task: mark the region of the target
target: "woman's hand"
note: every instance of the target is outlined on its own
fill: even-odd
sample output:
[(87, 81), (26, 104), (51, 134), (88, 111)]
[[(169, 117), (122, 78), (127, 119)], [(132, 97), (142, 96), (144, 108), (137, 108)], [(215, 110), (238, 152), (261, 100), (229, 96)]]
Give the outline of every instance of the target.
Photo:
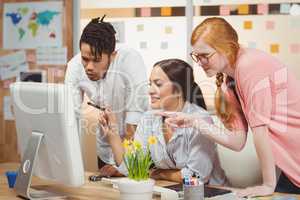
[(274, 188), (274, 187), (266, 185), (262, 185), (260, 186), (248, 187), (248, 188), (237, 190), (235, 191), (239, 197), (251, 197), (264, 196), (268, 196), (273, 194), (275, 189)]
[[(117, 119), (115, 115), (111, 110), (111, 109), (108, 108), (104, 110), (106, 111), (101, 111), (99, 115), (99, 123), (104, 135), (107, 139), (112, 149), (113, 154), (117, 165), (118, 166), (122, 163), (123, 159), (124, 151), (121, 138), (119, 134)], [(107, 167), (100, 171), (103, 174), (108, 175), (112, 173), (112, 174), (117, 175), (116, 170), (111, 167)]]
[(100, 126), (102, 129), (103, 133), (106, 137), (110, 138), (116, 135), (120, 135), (118, 133), (118, 126), (116, 117), (114, 113), (108, 108), (106, 108), (105, 111), (100, 111), (99, 116), (99, 122)]
[(159, 112), (156, 114), (166, 118), (165, 121), (165, 123), (172, 127), (177, 128), (192, 127), (195, 120), (195, 117), (192, 115), (179, 112)]
[(200, 130), (208, 129), (211, 124), (212, 123), (208, 121), (210, 120), (205, 114), (204, 118), (201, 114), (188, 114), (180, 112), (159, 112), (156, 114), (166, 118), (165, 123), (174, 128), (187, 128), (192, 127), (196, 128)]

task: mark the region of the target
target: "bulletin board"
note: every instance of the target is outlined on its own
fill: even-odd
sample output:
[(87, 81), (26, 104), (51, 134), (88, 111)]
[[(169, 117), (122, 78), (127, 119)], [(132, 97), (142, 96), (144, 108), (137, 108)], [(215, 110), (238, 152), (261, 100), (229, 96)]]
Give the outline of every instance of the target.
[[(0, 59), (8, 55), (16, 56), (16, 53), (20, 54), (20, 59), (25, 56), (25, 63), (28, 70), (44, 71), (46, 78), (46, 82), (55, 83), (63, 83), (67, 62), (73, 55), (73, 27), (72, 23), (73, 5), (73, 0), (42, 1), (40, 0), (1, 0), (0, 11)], [(8, 102), (10, 96), (9, 85), (17, 80), (16, 76), (12, 77), (8, 74), (2, 75), (0, 82), (0, 162), (10, 162), (19, 161), (20, 157), (18, 153), (15, 123), (12, 116), (7, 116)], [(63, 56), (50, 61), (45, 57), (58, 52)], [(18, 41), (4, 41), (4, 37), (9, 37), (11, 33), (11, 37), (16, 36)], [(59, 5), (60, 11), (52, 11), (50, 7), (46, 5)], [(60, 27), (51, 26), (51, 20), (56, 20), (60, 25)], [(26, 23), (21, 19), (29, 21), (23, 26), (17, 26), (18, 23)], [(13, 5), (17, 4), (23, 5), (15, 10)], [(9, 48), (14, 46), (18, 48)], [(28, 37), (25, 42), (25, 37)], [(9, 24), (11, 22), (14, 26)], [(7, 120), (11, 117), (11, 120)]]

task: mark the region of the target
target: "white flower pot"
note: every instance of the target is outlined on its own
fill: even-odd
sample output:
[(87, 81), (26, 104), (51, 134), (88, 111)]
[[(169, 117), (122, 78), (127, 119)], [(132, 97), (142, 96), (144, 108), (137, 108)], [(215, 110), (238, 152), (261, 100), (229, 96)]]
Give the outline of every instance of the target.
[(153, 179), (150, 179), (142, 181), (137, 181), (127, 178), (126, 178), (118, 181), (118, 185), (117, 183), (120, 193), (120, 199), (123, 200), (152, 200), (152, 195), (153, 189), (155, 182)]

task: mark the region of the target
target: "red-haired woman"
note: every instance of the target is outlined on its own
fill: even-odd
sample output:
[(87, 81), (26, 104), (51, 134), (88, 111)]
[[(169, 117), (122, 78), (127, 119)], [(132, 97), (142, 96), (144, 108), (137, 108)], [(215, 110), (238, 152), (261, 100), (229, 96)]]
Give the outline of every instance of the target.
[[(185, 126), (193, 126), (205, 132), (207, 136), (216, 142), (235, 151), (239, 151), (244, 147), (247, 136), (247, 128), (250, 127), (252, 131), (256, 150), (262, 171), (263, 181), (262, 185), (248, 188), (239, 191), (239, 196), (263, 196), (271, 194), (275, 191), (282, 192), (296, 193), (300, 194), (300, 94), (299, 83), (295, 78), (288, 70), (286, 66), (270, 55), (259, 50), (244, 48), (238, 44), (238, 36), (236, 32), (228, 22), (222, 18), (213, 17), (205, 20), (194, 29), (191, 40), (193, 51), (191, 55), (194, 61), (201, 66), (209, 78), (216, 75), (217, 90), (215, 100), (216, 113), (227, 129), (225, 130), (214, 125), (212, 126), (200, 117), (193, 116), (181, 113), (161, 113), (169, 118), (165, 121), (174, 126), (180, 127)], [(276, 180), (275, 166), (279, 167), (282, 171), (279, 181)]]

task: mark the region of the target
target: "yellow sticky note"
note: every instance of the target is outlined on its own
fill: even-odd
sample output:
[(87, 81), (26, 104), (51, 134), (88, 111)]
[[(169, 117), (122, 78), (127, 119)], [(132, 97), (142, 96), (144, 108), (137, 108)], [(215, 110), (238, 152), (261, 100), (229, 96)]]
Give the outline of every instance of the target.
[(279, 53), (279, 44), (271, 44), (270, 49), (271, 53)]
[(243, 4), (244, 5), (239, 5), (238, 8), (238, 14), (242, 15), (245, 14), (249, 14), (249, 5)]
[(161, 10), (161, 16), (171, 16), (172, 14), (172, 12), (171, 7), (162, 7)]
[(165, 33), (168, 34), (172, 34), (173, 30), (171, 26), (166, 26), (165, 29)]
[(253, 26), (252, 21), (244, 21), (244, 29), (249, 29), (247, 30), (252, 29)]
[(138, 24), (137, 27), (137, 31), (142, 32), (140, 31), (144, 31), (144, 25), (142, 24)]

